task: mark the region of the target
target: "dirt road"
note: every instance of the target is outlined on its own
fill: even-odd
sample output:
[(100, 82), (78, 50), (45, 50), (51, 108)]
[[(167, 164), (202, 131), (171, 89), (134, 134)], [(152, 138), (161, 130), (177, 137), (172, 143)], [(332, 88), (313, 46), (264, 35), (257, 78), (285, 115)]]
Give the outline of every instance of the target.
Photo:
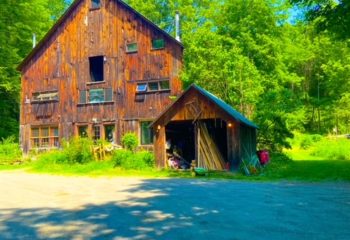
[(328, 239), (350, 239), (350, 185), (345, 183), (310, 184), (298, 183), (258, 183), (231, 181), (212, 181), (177, 179), (161, 179), (153, 180), (137, 178), (100, 178), (68, 177), (28, 174), (28, 173), (12, 171), (13, 172), (0, 172), (0, 239)]

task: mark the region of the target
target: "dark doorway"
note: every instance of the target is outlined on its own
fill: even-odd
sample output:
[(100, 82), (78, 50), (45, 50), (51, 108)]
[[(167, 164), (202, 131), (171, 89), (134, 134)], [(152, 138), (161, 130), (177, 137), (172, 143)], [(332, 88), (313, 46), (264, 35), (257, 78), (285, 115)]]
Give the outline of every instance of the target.
[(89, 58), (90, 70), (90, 74), (91, 82), (99, 82), (104, 81), (104, 57), (102, 56), (94, 56), (96, 57), (91, 57)]
[(171, 153), (170, 154), (176, 151), (189, 163), (195, 159), (195, 141), (194, 126), (191, 121), (171, 121), (166, 127), (167, 154)]

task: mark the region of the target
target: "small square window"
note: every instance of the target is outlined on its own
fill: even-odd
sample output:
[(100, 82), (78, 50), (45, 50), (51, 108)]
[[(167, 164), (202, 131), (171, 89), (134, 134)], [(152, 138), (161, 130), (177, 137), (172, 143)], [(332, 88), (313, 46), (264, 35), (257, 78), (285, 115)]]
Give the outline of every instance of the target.
[(147, 84), (145, 83), (140, 83), (142, 84), (137, 84), (137, 86), (136, 91), (139, 92), (146, 92), (147, 90)]
[(104, 102), (104, 89), (91, 89), (89, 92), (89, 102), (92, 103), (100, 103)]
[(158, 91), (159, 89), (159, 87), (158, 82), (152, 82), (148, 84), (149, 91)]
[(91, 0), (91, 8), (94, 9), (102, 7), (101, 6), (101, 0)]
[(152, 41), (152, 49), (161, 49), (165, 47), (165, 43), (164, 39), (155, 39), (153, 40)]
[(138, 51), (138, 47), (137, 43), (130, 43), (126, 45), (126, 52), (129, 53), (134, 53)]
[(160, 89), (163, 90), (169, 90), (170, 88), (170, 86), (169, 81), (161, 81), (159, 85), (160, 85)]

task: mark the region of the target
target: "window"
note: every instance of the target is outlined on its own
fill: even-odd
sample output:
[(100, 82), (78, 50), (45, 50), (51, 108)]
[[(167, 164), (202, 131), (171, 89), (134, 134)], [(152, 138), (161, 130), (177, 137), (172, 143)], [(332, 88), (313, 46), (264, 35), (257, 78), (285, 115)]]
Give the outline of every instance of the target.
[(104, 57), (102, 56), (97, 56), (93, 57), (90, 57), (89, 60), (90, 70), (90, 74), (91, 82), (99, 82), (104, 81)]
[(150, 82), (152, 83), (148, 83), (148, 87), (149, 91), (158, 91), (159, 89), (159, 83), (157, 82)]
[(146, 92), (147, 90), (147, 83), (139, 83), (141, 84), (137, 84), (137, 88), (136, 91), (139, 92)]
[(58, 101), (58, 93), (57, 91), (53, 91), (51, 92), (39, 92), (33, 93), (33, 102), (37, 102), (54, 101)]
[(105, 98), (104, 97), (104, 89), (91, 89), (89, 92), (89, 102), (92, 103), (100, 103), (104, 102)]
[(101, 0), (91, 0), (91, 8), (94, 9), (102, 7), (101, 6)]
[(87, 93), (87, 91), (85, 90), (81, 90), (80, 92), (79, 103), (81, 104), (85, 104), (87, 99), (86, 97)]
[(144, 121), (146, 122), (141, 122), (141, 145), (148, 145), (153, 143), (153, 132), (151, 128), (149, 128), (149, 126), (151, 123), (151, 121)]
[(152, 49), (163, 49), (165, 47), (165, 43), (164, 39), (160, 38), (162, 39), (153, 39), (152, 42)]
[(146, 83), (141, 83), (137, 84), (136, 91), (138, 93), (154, 92), (159, 91), (163, 91), (170, 90), (170, 87), (169, 80), (163, 80), (161, 81), (153, 81)]
[(105, 140), (111, 143), (115, 143), (114, 137), (115, 127), (114, 125), (106, 125), (105, 128)]
[(84, 137), (82, 138), (87, 137), (88, 137), (88, 127), (86, 126), (80, 126), (79, 125), (78, 130), (79, 137)]
[(138, 47), (137, 43), (130, 43), (126, 45), (126, 52), (129, 53), (134, 53), (138, 51)]
[(36, 127), (31, 129), (31, 139), (32, 147), (35, 148), (42, 148), (59, 147), (59, 134), (58, 127), (50, 127), (46, 126), (44, 127)]
[(93, 133), (93, 138), (95, 141), (100, 139), (100, 126), (94, 126), (93, 128), (93, 132), (94, 134)]

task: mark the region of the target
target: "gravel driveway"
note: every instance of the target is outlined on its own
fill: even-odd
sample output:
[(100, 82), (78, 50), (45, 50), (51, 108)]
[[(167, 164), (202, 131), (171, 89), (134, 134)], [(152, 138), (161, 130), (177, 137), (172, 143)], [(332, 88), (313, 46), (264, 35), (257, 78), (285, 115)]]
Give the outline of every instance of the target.
[(0, 239), (170, 239), (312, 239), (350, 239), (350, 185), (346, 183), (309, 184), (303, 183), (257, 183), (234, 181), (212, 181), (177, 179), (159, 179), (155, 180), (136, 178), (101, 178), (67, 177), (30, 174), (18, 171), (0, 172)]

